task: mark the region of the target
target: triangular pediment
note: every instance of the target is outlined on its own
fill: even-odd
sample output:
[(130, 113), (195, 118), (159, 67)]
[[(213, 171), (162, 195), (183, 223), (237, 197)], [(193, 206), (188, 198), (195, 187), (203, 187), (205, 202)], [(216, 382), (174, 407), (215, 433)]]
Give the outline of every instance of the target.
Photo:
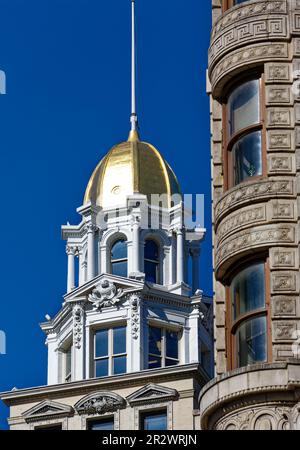
[(103, 273), (79, 287), (75, 289), (71, 292), (64, 296), (65, 301), (83, 300), (89, 296), (96, 287), (100, 285), (103, 281), (107, 281), (115, 285), (117, 290), (121, 290), (125, 295), (135, 292), (143, 290), (145, 283), (134, 279), (121, 277), (110, 274)]
[(174, 400), (178, 397), (178, 393), (175, 389), (171, 389), (166, 387), (153, 384), (148, 384), (134, 393), (127, 397), (128, 404), (143, 403), (153, 403), (170, 400)]
[(71, 406), (62, 404), (50, 400), (46, 400), (42, 402), (26, 411), (22, 414), (26, 421), (40, 420), (44, 418), (54, 417), (61, 416), (68, 416), (73, 414), (75, 412)]

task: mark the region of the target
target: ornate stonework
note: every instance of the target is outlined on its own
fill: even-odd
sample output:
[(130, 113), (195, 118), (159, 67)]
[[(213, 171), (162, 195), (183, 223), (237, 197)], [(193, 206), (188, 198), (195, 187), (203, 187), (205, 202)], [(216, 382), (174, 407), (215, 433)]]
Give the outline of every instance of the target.
[(105, 279), (100, 282), (95, 288), (89, 296), (88, 300), (92, 303), (95, 310), (100, 310), (104, 308), (115, 306), (119, 303), (123, 295), (123, 290), (117, 287), (110, 281)]

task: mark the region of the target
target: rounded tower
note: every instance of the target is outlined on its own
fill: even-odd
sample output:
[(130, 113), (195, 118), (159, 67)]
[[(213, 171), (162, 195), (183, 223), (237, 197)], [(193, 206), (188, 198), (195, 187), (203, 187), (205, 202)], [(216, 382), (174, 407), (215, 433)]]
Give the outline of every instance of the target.
[(300, 429), (299, 403), (300, 371), (298, 347), (300, 332), (299, 263), (299, 122), (300, 24), (300, 3), (293, 0), (212, 0), (213, 24), (209, 54), (209, 77), (208, 90), (211, 100), (211, 112), (213, 176), (215, 296), (215, 365), (217, 377), (204, 388), (200, 395), (201, 420), (203, 429)]

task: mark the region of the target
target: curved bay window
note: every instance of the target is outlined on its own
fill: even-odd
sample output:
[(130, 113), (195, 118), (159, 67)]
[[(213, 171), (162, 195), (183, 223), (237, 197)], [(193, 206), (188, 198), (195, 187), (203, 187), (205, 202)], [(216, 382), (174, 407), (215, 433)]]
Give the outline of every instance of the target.
[(122, 238), (115, 242), (111, 248), (111, 274), (124, 277), (127, 277), (127, 267), (128, 263), (127, 248), (127, 242), (125, 238)]
[(250, 0), (223, 0), (222, 3), (223, 11), (225, 11), (230, 8), (234, 6), (245, 2)]
[(232, 278), (228, 293), (229, 300), (227, 312), (228, 311), (229, 324), (227, 320), (229, 356), (231, 368), (242, 367), (261, 362), (267, 362), (269, 358), (268, 351), (268, 343), (269, 339), (268, 332), (269, 327), (268, 272), (267, 264), (263, 262), (258, 262), (250, 265), (241, 270)]
[(224, 107), (224, 147), (226, 155), (224, 159), (225, 163), (225, 188), (230, 188), (250, 179), (256, 177), (262, 176), (265, 170), (264, 166), (263, 149), (264, 126), (263, 115), (262, 86), (262, 78), (254, 78), (243, 83), (232, 90), (227, 99), (227, 103)]
[(144, 261), (144, 265), (145, 277), (146, 281), (154, 283), (159, 283), (159, 247), (154, 240), (146, 240), (145, 245)]

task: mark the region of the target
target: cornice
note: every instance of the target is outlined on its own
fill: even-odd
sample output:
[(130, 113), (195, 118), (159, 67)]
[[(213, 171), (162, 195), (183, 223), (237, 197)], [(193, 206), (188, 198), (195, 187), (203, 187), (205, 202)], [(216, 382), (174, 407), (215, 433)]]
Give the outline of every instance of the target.
[(82, 395), (90, 393), (96, 390), (100, 390), (119, 389), (123, 387), (130, 387), (152, 382), (156, 384), (160, 382), (170, 381), (190, 377), (195, 377), (202, 386), (208, 381), (208, 377), (199, 364), (187, 364), (189, 365), (177, 366), (167, 368), (151, 370), (146, 370), (122, 375), (98, 378), (68, 383), (44, 386), (27, 389), (23, 389), (0, 393), (1, 400), (8, 406), (28, 402), (34, 402), (47, 397), (52, 399), (78, 395)]

